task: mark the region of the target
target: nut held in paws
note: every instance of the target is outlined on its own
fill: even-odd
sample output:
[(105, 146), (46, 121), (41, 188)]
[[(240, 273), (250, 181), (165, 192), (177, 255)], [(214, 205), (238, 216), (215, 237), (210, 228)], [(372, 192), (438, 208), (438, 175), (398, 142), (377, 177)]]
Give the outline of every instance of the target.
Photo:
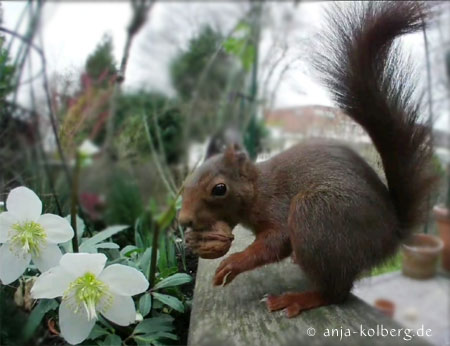
[(219, 221), (214, 224), (210, 230), (203, 230), (199, 231), (193, 230), (186, 232), (186, 242), (191, 249), (202, 258), (209, 259), (213, 259), (221, 257), (227, 253), (231, 246), (231, 244), (234, 239), (231, 228), (224, 222)]

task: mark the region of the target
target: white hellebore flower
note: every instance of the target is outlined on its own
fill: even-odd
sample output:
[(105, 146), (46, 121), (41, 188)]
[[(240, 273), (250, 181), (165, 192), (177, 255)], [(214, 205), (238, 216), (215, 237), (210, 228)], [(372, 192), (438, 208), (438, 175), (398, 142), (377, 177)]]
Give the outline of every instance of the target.
[(59, 323), (61, 330), (61, 334), (69, 343), (74, 344), (80, 343), (88, 337), (96, 321), (98, 312), (112, 322), (121, 326), (126, 326), (134, 322), (136, 317), (136, 311), (132, 296), (146, 291), (149, 285), (148, 281), (143, 274), (134, 268), (118, 264), (114, 264), (104, 268), (107, 259), (104, 254), (68, 253), (62, 257), (58, 266), (52, 268), (38, 277), (31, 291), (32, 297), (36, 299), (45, 298), (49, 299), (62, 296), (62, 301), (59, 308)]
[(89, 157), (97, 154), (100, 150), (93, 142), (87, 139), (82, 142), (82, 144), (78, 147), (78, 151), (81, 155)]
[(0, 213), (0, 243), (3, 243), (0, 248), (0, 279), (3, 284), (8, 284), (16, 280), (23, 274), (31, 259), (40, 271), (43, 272), (58, 264), (62, 254), (57, 244), (65, 242), (71, 239), (74, 234), (73, 230), (68, 221), (59, 216), (51, 214), (42, 214), (42, 205), (41, 201), (33, 191), (25, 187), (19, 187), (10, 191), (6, 201), (6, 207), (7, 211)]
[(101, 151), (100, 150), (93, 142), (86, 138), (78, 148), (78, 152), (79, 158), (82, 167), (87, 166), (89, 166), (92, 162), (92, 157), (99, 153)]

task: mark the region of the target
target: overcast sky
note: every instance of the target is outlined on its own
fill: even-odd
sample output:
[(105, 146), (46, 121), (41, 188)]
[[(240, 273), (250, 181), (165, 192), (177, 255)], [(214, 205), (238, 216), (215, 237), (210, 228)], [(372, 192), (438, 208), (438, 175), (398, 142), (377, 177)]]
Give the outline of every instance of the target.
[[(156, 2), (147, 23), (137, 36), (132, 49), (125, 82), (125, 88), (147, 87), (163, 91), (169, 94), (173, 92), (168, 73), (168, 64), (175, 54), (185, 47), (190, 37), (196, 33), (203, 23), (208, 22), (226, 32), (236, 23), (236, 19), (241, 15), (244, 4), (237, 2), (203, 2), (194, 3), (184, 2)], [(50, 74), (56, 71), (63, 74), (76, 76), (83, 66), (88, 54), (93, 51), (106, 32), (113, 37), (115, 60), (120, 61), (126, 33), (126, 27), (131, 15), (130, 5), (127, 1), (113, 2), (46, 2), (42, 30)], [(323, 9), (328, 3), (310, 2), (302, 3), (295, 7), (292, 3), (270, 3), (272, 14), (265, 29), (261, 46), (261, 58), (268, 66), (282, 54), (281, 45), (285, 44), (289, 47), (282, 62), (272, 75), (270, 86), (274, 88), (284, 67), (288, 64), (290, 67), (276, 90), (274, 108), (311, 104), (332, 105), (326, 90), (312, 79), (309, 65), (306, 61), (308, 50), (307, 48), (322, 22)], [(424, 54), (422, 33), (408, 36), (405, 41), (406, 50), (410, 50), (420, 71), (424, 71)], [(26, 3), (20, 1), (3, 1), (4, 19), (3, 25), (13, 30)], [(448, 123), (445, 114), (437, 122), (438, 127), (447, 129)], [(426, 76), (422, 72), (421, 79)]]

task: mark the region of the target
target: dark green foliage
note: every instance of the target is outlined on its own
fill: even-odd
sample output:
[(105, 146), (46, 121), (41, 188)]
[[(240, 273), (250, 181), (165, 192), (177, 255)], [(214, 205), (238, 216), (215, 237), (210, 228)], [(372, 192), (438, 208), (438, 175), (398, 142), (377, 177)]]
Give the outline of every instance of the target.
[(0, 117), (4, 118), (3, 117), (5, 113), (5, 103), (4, 103), (6, 96), (14, 90), (14, 86), (12, 84), (13, 78), (15, 71), (14, 66), (9, 63), (10, 58), (7, 50), (3, 48), (4, 38), (0, 37)]
[(110, 178), (111, 180), (110, 189), (108, 189), (107, 200), (107, 207), (105, 215), (106, 223), (111, 225), (116, 224), (120, 224), (134, 226), (135, 220), (139, 218), (143, 211), (142, 202), (140, 192), (138, 187), (134, 180), (124, 173), (116, 173)]
[(26, 112), (20, 112), (16, 105), (7, 102), (7, 97), (12, 95), (15, 89), (14, 80), (16, 72), (16, 68), (10, 62), (10, 56), (8, 51), (3, 46), (4, 42), (4, 38), (0, 36), (0, 163), (0, 192), (5, 191), (7, 183), (14, 184), (17, 180), (22, 179), (26, 168), (24, 161), (29, 159), (33, 154), (31, 146), (37, 135), (30, 120), (30, 115)]
[(225, 124), (236, 123), (239, 114), (238, 110), (239, 98), (233, 96), (240, 93), (245, 79), (245, 74), (239, 72), (240, 68), (239, 58), (226, 52), (222, 46), (224, 38), (222, 34), (215, 31), (209, 26), (205, 26), (200, 31), (198, 35), (190, 40), (187, 49), (179, 54), (171, 63), (170, 72), (172, 83), (180, 99), (188, 104), (183, 113), (189, 123), (189, 138), (202, 140)]
[(14, 293), (15, 289), (9, 286), (0, 285), (0, 345), (17, 345), (22, 339), (23, 326), (25, 325), (28, 317), (28, 314), (18, 308), (14, 301)]
[(94, 52), (89, 55), (86, 62), (85, 67), (86, 74), (94, 81), (97, 83), (97, 86), (106, 86), (109, 80), (116, 72), (116, 63), (115, 59), (113, 55), (113, 45), (112, 38), (106, 34), (103, 38), (102, 42), (98, 44)]
[[(182, 99), (187, 100), (191, 99), (194, 95), (195, 90), (203, 98), (210, 99), (220, 97), (227, 82), (232, 65), (232, 61), (228, 55), (220, 47), (223, 38), (221, 34), (215, 31), (210, 26), (205, 26), (200, 32), (198, 36), (191, 39), (187, 50), (175, 58), (171, 65), (171, 76), (172, 82), (178, 94)], [(207, 82), (198, 85), (201, 76), (210, 59), (216, 55), (215, 59), (207, 73)]]
[(134, 148), (134, 154), (151, 154), (151, 147), (148, 140), (143, 121), (146, 120), (149, 130), (153, 145), (156, 151), (164, 155), (167, 162), (172, 163), (178, 162), (184, 153), (184, 149), (182, 142), (181, 132), (183, 124), (183, 120), (179, 108), (173, 101), (162, 95), (157, 93), (145, 91), (140, 91), (123, 94), (118, 101), (118, 105), (116, 117), (116, 128), (120, 128), (120, 145), (124, 146), (129, 150)]

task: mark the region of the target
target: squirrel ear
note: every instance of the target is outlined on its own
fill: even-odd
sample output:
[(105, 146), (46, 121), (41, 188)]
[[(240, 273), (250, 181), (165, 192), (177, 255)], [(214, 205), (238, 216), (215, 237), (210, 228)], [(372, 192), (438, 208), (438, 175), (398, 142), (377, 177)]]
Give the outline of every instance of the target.
[(236, 152), (244, 151), (241, 145), (242, 140), (240, 131), (236, 129), (232, 128), (227, 129), (219, 131), (210, 138), (206, 151), (205, 160), (217, 154), (225, 153), (228, 148), (232, 146)]
[(248, 157), (245, 151), (242, 151), (242, 150), (239, 145), (235, 144), (230, 144), (232, 145), (228, 145), (224, 153), (224, 159), (230, 164), (236, 164), (240, 165), (245, 162), (248, 158)]
[(228, 145), (225, 150), (224, 153), (224, 159), (229, 163), (234, 163), (236, 160), (236, 151), (234, 145)]
[(255, 176), (255, 170), (254, 166), (245, 151), (237, 151), (235, 145), (231, 145), (227, 147), (227, 148), (224, 154), (224, 160), (226, 165), (229, 166), (232, 171), (240, 175), (240, 176), (244, 176), (250, 178)]

